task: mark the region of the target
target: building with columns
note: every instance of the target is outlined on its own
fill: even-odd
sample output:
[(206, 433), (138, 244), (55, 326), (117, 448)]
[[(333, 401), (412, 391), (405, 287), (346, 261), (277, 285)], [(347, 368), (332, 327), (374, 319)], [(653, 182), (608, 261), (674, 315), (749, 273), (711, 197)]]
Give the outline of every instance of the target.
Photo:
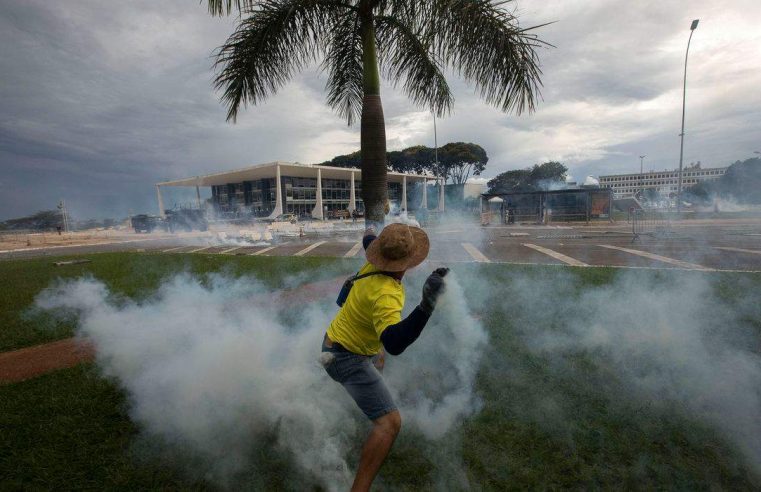
[[(160, 213), (163, 217), (165, 212), (161, 190), (167, 187), (196, 187), (197, 205), (201, 208), (200, 187), (211, 187), (211, 205), (219, 212), (249, 213), (258, 217), (274, 217), (286, 213), (323, 219), (326, 213), (342, 210), (353, 211), (365, 211), (361, 196), (361, 169), (347, 168), (276, 161), (235, 170), (165, 182), (157, 183), (156, 188)], [(389, 200), (401, 210), (414, 210), (420, 208), (428, 208), (428, 192), (425, 184), (437, 179), (432, 176), (394, 172), (388, 171)], [(438, 208), (443, 208), (443, 188), (439, 186)]]

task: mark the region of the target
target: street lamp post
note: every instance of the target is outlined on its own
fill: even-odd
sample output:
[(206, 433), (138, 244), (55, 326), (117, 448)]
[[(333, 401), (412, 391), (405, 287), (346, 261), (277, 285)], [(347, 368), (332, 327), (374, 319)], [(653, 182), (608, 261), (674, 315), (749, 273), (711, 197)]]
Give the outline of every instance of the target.
[(685, 103), (686, 105), (686, 86), (687, 64), (690, 43), (693, 34), (699, 23), (699, 18), (692, 21), (690, 29), (690, 35), (688, 41), (685, 59), (683, 90), (683, 97), (682, 120), (680, 137), (681, 137), (678, 181), (677, 198), (677, 213), (681, 212), (682, 184), (683, 155), (684, 141)]
[[(438, 150), (437, 137), (436, 122), (436, 118), (435, 113), (433, 113), (434, 133), (434, 140), (435, 164), (434, 164), (437, 176), (438, 177), (439, 173)], [(443, 178), (441, 180), (437, 179), (437, 181), (440, 181), (439, 193), (437, 209), (439, 212), (443, 212), (444, 208), (444, 183)]]
[(644, 197), (644, 188), (643, 167), (643, 161), (646, 156), (647, 155), (643, 155), (639, 156), (641, 162), (640, 173), (640, 185), (641, 197)]

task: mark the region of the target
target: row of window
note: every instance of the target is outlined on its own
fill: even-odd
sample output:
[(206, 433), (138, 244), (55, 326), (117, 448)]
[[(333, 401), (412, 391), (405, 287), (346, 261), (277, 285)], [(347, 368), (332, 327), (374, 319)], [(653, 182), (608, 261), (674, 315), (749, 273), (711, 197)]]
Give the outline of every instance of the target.
[[(672, 180), (666, 181), (657, 181), (655, 182), (647, 180), (639, 184), (635, 183), (619, 183), (607, 184), (606, 187), (611, 188), (621, 188), (634, 187), (637, 189), (644, 187), (650, 187), (666, 185), (673, 184), (677, 184), (677, 182)], [(694, 179), (683, 179), (683, 185), (691, 184), (695, 184), (704, 180)]]
[[(237, 206), (243, 206), (257, 208), (272, 208), (276, 200), (277, 189), (275, 185), (275, 179), (268, 178), (260, 180), (226, 184), (212, 187), (212, 202), (221, 207), (231, 209)], [(317, 182), (316, 178), (304, 178), (282, 177), (284, 197), (284, 204), (290, 203), (307, 205), (307, 202), (315, 203), (317, 194), (316, 186)], [(351, 195), (350, 186), (350, 181), (335, 179), (322, 179), (322, 198), (326, 204), (342, 202), (347, 206)], [(388, 183), (388, 198), (393, 201), (398, 201), (401, 196), (402, 185), (398, 183)], [(355, 182), (355, 198), (357, 202), (361, 202), (361, 186)], [(413, 195), (414, 186), (410, 186), (407, 191), (408, 199)]]
[[(650, 180), (655, 179), (678, 178), (678, 173), (651, 174), (620, 176), (607, 176), (599, 178), (601, 182), (628, 181)], [(683, 177), (710, 177), (712, 176), (717, 177), (725, 173), (725, 169), (721, 169), (717, 170), (709, 170), (697, 171), (683, 172)]]

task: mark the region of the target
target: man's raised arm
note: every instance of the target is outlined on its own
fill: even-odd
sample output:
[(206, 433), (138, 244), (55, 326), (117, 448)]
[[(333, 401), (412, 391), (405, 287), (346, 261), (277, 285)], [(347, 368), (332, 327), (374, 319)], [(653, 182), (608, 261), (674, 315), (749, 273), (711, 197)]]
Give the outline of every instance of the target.
[(448, 268), (439, 268), (428, 277), (423, 288), (423, 296), (420, 304), (403, 320), (398, 323), (389, 326), (380, 334), (380, 339), (386, 351), (393, 355), (399, 355), (418, 338), (421, 333), (434, 309), (439, 296), (444, 292), (445, 288), (444, 276), (448, 273)]

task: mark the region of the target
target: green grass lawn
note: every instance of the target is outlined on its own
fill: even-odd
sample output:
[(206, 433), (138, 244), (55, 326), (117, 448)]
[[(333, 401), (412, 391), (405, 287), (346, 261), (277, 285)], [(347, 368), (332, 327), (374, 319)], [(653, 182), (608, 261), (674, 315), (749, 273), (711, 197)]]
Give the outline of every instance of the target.
[[(639, 401), (623, 397), (628, 389), (607, 358), (591, 352), (572, 353), (553, 360), (526, 345), (524, 312), (513, 304), (532, 298), (506, 295), (499, 287), (518, 277), (538, 286), (571, 282), (579, 295), (591, 289), (614, 289), (623, 270), (493, 265), (457, 265), (454, 270), (463, 277), (482, 278), (490, 293), (471, 299), (491, 337), (476, 384), (484, 402), (482, 410), (449, 433), (443, 441), (455, 447), (471, 485), (484, 490), (573, 489), (601, 489), (758, 490), (761, 479), (723, 436), (675, 404)], [(176, 455), (155, 451), (163, 445), (146, 441), (128, 418), (126, 397), (115, 385), (98, 376), (95, 366), (85, 365), (0, 388), (0, 489), (214, 489), (213, 485), (194, 473)], [(55, 268), (49, 259), (0, 263), (3, 332), (0, 340), (5, 350), (70, 335), (72, 326), (40, 327), (40, 320), (23, 315), (37, 293), (57, 277), (74, 277), (87, 273), (104, 281), (111, 289), (132, 297), (148, 295), (167, 275), (184, 270), (199, 273), (222, 271), (234, 275), (254, 273), (276, 288), (288, 274), (307, 270), (309, 279), (330, 278), (356, 267), (356, 262), (318, 258), (272, 258), (181, 255), (98, 254), (91, 264)], [(406, 427), (381, 473), (380, 489), (396, 490), (432, 489), (437, 483), (437, 444), (428, 442)], [(710, 276), (713, 293), (727, 309), (742, 309), (748, 294), (761, 287), (761, 275), (647, 271), (635, 273), (655, 283), (671, 281), (675, 276)], [(309, 490), (309, 484), (293, 485), (297, 470), (265, 438), (254, 452), (263, 457), (259, 476), (246, 478), (232, 488)], [(743, 320), (760, 335), (759, 319), (752, 315)], [(533, 293), (549, 313), (554, 301)], [(750, 349), (761, 352), (761, 343)]]
[[(291, 274), (305, 274), (304, 282), (335, 277), (342, 265), (354, 265), (357, 261), (326, 258), (296, 257), (283, 260), (271, 257), (231, 256), (189, 254), (98, 253), (82, 256), (93, 261), (87, 263), (55, 267), (52, 262), (80, 257), (63, 257), (9, 261), (0, 261), (0, 352), (57, 340), (72, 336), (74, 327), (70, 324), (57, 322), (30, 315), (28, 310), (38, 292), (60, 279), (69, 279), (89, 275), (104, 282), (112, 292), (133, 298), (148, 295), (166, 278), (179, 272), (198, 274), (220, 272), (232, 277), (255, 273), (258, 278), (274, 288), (281, 287), (284, 280)], [(345, 266), (340, 271), (347, 271)]]

